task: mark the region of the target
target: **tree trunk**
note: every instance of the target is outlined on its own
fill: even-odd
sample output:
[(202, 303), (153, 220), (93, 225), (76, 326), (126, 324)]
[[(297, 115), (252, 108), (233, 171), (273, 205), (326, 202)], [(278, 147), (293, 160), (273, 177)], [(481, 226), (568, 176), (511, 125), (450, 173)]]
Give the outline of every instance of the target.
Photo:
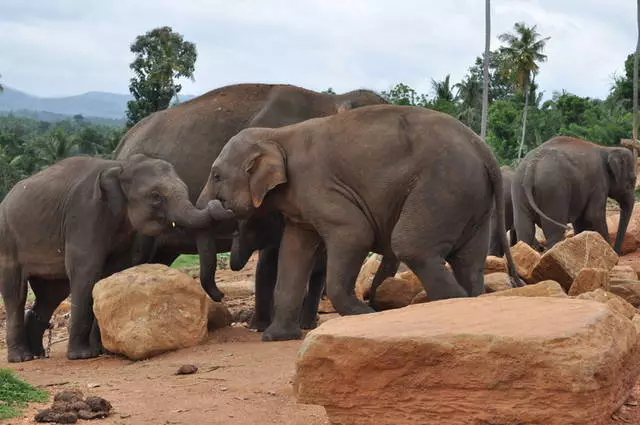
[[(488, 86), (490, 43), (490, 0), (486, 0), (485, 11), (485, 47), (483, 69), (483, 95), (482, 104), (481, 127), (481, 136), (484, 140), (486, 138), (488, 114)], [(640, 0), (638, 0), (639, 4)]]
[(525, 97), (525, 102), (522, 121), (522, 132), (520, 144), (518, 152), (518, 160), (522, 158), (523, 149), (526, 133), (527, 116), (529, 99), (529, 85), (526, 81), (524, 85)]
[(637, 140), (638, 109), (638, 53), (640, 49), (640, 0), (637, 0), (637, 17), (638, 35), (638, 39), (634, 56), (634, 63), (633, 86), (633, 120), (632, 139)]

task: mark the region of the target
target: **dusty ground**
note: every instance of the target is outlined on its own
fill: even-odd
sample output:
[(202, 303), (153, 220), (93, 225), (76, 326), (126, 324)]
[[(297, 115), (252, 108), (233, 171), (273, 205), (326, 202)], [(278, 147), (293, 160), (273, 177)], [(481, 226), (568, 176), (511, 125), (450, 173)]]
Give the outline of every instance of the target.
[[(296, 357), (301, 341), (266, 343), (260, 342), (260, 335), (247, 329), (240, 324), (210, 334), (206, 342), (198, 346), (158, 356), (147, 361), (133, 362), (116, 356), (108, 356), (82, 361), (68, 361), (65, 356), (68, 315), (63, 311), (56, 315), (51, 358), (18, 364), (7, 364), (4, 348), (4, 316), (0, 313), (0, 367), (9, 367), (24, 379), (53, 393), (66, 389), (81, 389), (85, 394), (104, 397), (112, 403), (116, 412), (106, 419), (90, 421), (96, 425), (135, 424), (155, 425), (170, 424), (201, 424), (250, 425), (267, 424), (296, 425), (317, 425), (329, 423), (322, 407), (296, 404), (291, 385)], [(616, 418), (607, 424), (640, 424), (640, 407), (626, 405)], [(253, 279), (254, 259), (244, 271), (236, 273), (226, 270), (219, 271), (218, 282), (229, 282)], [(47, 404), (33, 404), (24, 412), (26, 416), (2, 422), (15, 425), (34, 424), (33, 415)], [(234, 314), (253, 307), (253, 297), (224, 299)], [(176, 370), (183, 364), (194, 364), (200, 369), (194, 375), (175, 376)], [(321, 315), (321, 321), (328, 320), (336, 315)]]

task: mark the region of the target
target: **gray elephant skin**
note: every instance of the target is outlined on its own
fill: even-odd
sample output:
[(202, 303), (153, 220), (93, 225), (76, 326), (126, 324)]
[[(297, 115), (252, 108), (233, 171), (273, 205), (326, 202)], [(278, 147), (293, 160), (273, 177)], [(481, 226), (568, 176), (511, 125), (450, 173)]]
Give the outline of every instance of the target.
[[(123, 137), (115, 152), (117, 159), (125, 159), (137, 153), (143, 153), (170, 162), (188, 187), (190, 200), (195, 203), (205, 185), (212, 164), (228, 140), (244, 128), (253, 127), (265, 127), (274, 128), (304, 121), (311, 118), (327, 116), (367, 105), (388, 103), (382, 98), (370, 90), (357, 90), (338, 95), (324, 94), (290, 85), (254, 84), (239, 84), (219, 88), (169, 109), (157, 112), (140, 121)], [(135, 259), (135, 263), (146, 262), (169, 264), (179, 255), (185, 253), (201, 253), (200, 277), (204, 290), (215, 300), (220, 300), (223, 295), (215, 286), (216, 253), (230, 251), (234, 226), (226, 223), (219, 223), (198, 234), (188, 229), (177, 228), (166, 231), (157, 238), (136, 237), (137, 250), (147, 253)], [(259, 263), (258, 267), (276, 268), (272, 253)], [(263, 282), (261, 277), (256, 283), (257, 288), (261, 286), (273, 287), (276, 282)], [(267, 278), (274, 275), (272, 270), (257, 271), (257, 275)]]
[[(502, 176), (504, 199), (505, 223), (505, 227), (504, 231), (508, 232), (510, 245), (511, 247), (517, 243), (517, 238), (513, 223), (513, 206), (511, 192), (512, 183), (515, 171), (512, 167), (505, 165), (500, 168)], [(500, 233), (498, 228), (495, 223), (497, 222), (497, 212), (494, 208), (494, 212), (491, 217), (491, 241), (489, 251), (489, 255), (501, 257), (504, 255), (504, 251), (501, 247), (500, 240)]]
[[(298, 319), (306, 287), (317, 250), (324, 244), (327, 254), (326, 291), (333, 305), (341, 315), (370, 313), (375, 310), (357, 300), (354, 291), (355, 281), (363, 261), (369, 251), (391, 256), (403, 262), (417, 274), (431, 300), (479, 295), (484, 292), (483, 269), (489, 245), (490, 217), (494, 201), (498, 211), (498, 226), (505, 227), (502, 179), (496, 158), (479, 136), (452, 116), (418, 107), (380, 105), (366, 107), (277, 129), (256, 128), (243, 130), (230, 140), (214, 163), (205, 189), (242, 220), (263, 209), (279, 211), (285, 216), (285, 224), (278, 260), (278, 274), (274, 297), (274, 318), (261, 337), (264, 341), (301, 338)], [(507, 249), (508, 270), (516, 285), (521, 285), (509, 253)], [(453, 274), (444, 267), (445, 260), (452, 266)], [(503, 233), (502, 245), (506, 249), (508, 241)]]
[[(151, 236), (158, 235), (166, 228), (176, 224), (188, 228), (206, 227), (216, 219), (227, 217), (219, 205), (215, 208), (213, 204), (200, 211), (189, 201), (186, 185), (179, 178), (169, 163), (135, 154), (129, 161), (115, 161), (86, 157), (74, 157), (64, 160), (16, 184), (0, 204), (0, 286), (7, 316), (7, 345), (9, 362), (27, 361), (44, 354), (42, 336), (56, 307), (71, 293), (72, 298), (71, 323), (67, 356), (70, 360), (94, 357), (100, 353), (100, 340), (92, 309), (92, 288), (97, 280), (131, 266), (131, 239), (134, 231)], [(32, 309), (25, 314), (24, 310), (27, 293), (27, 281), (36, 296)]]
[(622, 243), (635, 203), (636, 161), (633, 153), (625, 147), (605, 147), (577, 138), (562, 136), (552, 138), (527, 154), (516, 170), (512, 187), (512, 194), (514, 206), (514, 222), (518, 239), (530, 244), (535, 242), (535, 223), (541, 227), (547, 240), (546, 247), (551, 248), (562, 239), (566, 228), (566, 223), (572, 223), (576, 234), (586, 230), (599, 232), (608, 242), (609, 238), (606, 220), (606, 208), (607, 196), (619, 202), (621, 212), (619, 226), (614, 245), (615, 251), (620, 255)]

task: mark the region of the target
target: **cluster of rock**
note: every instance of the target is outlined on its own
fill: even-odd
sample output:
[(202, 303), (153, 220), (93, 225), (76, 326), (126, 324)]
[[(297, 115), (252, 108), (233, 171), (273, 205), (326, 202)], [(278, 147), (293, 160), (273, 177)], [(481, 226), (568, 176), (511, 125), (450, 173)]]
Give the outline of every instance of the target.
[(124, 355), (133, 360), (140, 360), (171, 350), (188, 347), (198, 344), (206, 337), (208, 331), (226, 326), (231, 323), (231, 315), (224, 304), (212, 301), (204, 291), (199, 283), (184, 272), (159, 264), (142, 264), (114, 274), (98, 282), (93, 289), (93, 309), (100, 327), (103, 346), (110, 352)]
[[(297, 360), (294, 386), (299, 402), (324, 405), (332, 424), (415, 424), (430, 423), (463, 425), (476, 423), (568, 425), (605, 423), (630, 395), (640, 374), (640, 283), (634, 269), (617, 265), (619, 259), (609, 244), (596, 232), (583, 232), (559, 243), (542, 255), (522, 242), (511, 248), (518, 272), (529, 284), (522, 288), (510, 288), (503, 258), (487, 258), (485, 273), (487, 294), (475, 298), (453, 299), (408, 306), (371, 315), (338, 318), (327, 322), (307, 335)], [(361, 299), (366, 299), (366, 281), (362, 278), (357, 293)], [(403, 291), (414, 286), (403, 283)], [(402, 295), (405, 305), (410, 296)]]

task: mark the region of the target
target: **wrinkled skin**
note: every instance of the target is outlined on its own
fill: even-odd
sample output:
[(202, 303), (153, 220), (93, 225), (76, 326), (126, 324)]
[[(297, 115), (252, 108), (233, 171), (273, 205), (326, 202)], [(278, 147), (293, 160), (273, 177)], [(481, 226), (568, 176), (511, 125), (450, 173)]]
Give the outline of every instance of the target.
[(614, 246), (615, 251), (620, 255), (622, 242), (632, 213), (635, 201), (634, 189), (636, 180), (635, 157), (629, 149), (622, 147), (605, 147), (573, 137), (554, 137), (527, 154), (516, 170), (512, 187), (512, 194), (514, 206), (514, 222), (518, 239), (532, 245), (535, 239), (535, 224), (539, 225), (545, 233), (547, 249), (552, 247), (563, 238), (567, 223), (572, 223), (576, 234), (586, 230), (596, 231), (609, 241), (606, 219), (606, 201), (608, 196), (619, 203), (621, 211), (619, 227)]
[[(214, 163), (205, 189), (242, 220), (262, 211), (280, 211), (286, 219), (280, 248), (273, 320), (261, 337), (266, 341), (294, 339), (302, 336), (298, 320), (305, 291), (317, 250), (326, 246), (327, 258), (326, 291), (333, 305), (341, 315), (370, 313), (374, 310), (355, 298), (354, 284), (362, 263), (369, 251), (391, 256), (404, 263), (416, 273), (431, 300), (479, 295), (484, 292), (483, 271), (489, 244), (489, 222), (493, 203), (497, 206), (498, 226), (504, 227), (503, 187), (498, 163), (486, 144), (466, 126), (448, 115), (416, 107), (382, 105), (363, 108), (278, 129), (246, 129), (231, 139)], [(508, 249), (508, 269), (515, 283), (521, 286)], [(453, 274), (444, 268), (445, 260), (452, 266)], [(506, 248), (508, 243), (504, 233), (501, 244)]]
[[(338, 95), (324, 94), (289, 85), (253, 84), (239, 84), (222, 87), (174, 107), (154, 113), (137, 123), (121, 140), (116, 150), (116, 159), (125, 159), (136, 153), (141, 153), (166, 160), (174, 166), (178, 174), (188, 186), (190, 200), (195, 203), (208, 177), (211, 165), (229, 139), (243, 129), (250, 127), (265, 127), (274, 128), (296, 123), (312, 118), (327, 116), (363, 106), (387, 103), (380, 96), (369, 90), (357, 90)], [(194, 254), (198, 252), (206, 263), (201, 264), (201, 281), (204, 289), (214, 300), (219, 301), (223, 295), (215, 286), (215, 254), (229, 251), (235, 227), (235, 221), (216, 224), (198, 233), (184, 229), (169, 229), (156, 238), (148, 238), (138, 235), (135, 242), (137, 255), (133, 263), (148, 262), (170, 264), (182, 253)], [(267, 260), (257, 266), (276, 267)], [(199, 203), (198, 207), (203, 208), (205, 204)], [(272, 254), (263, 257), (273, 258)]]
[[(504, 198), (505, 220), (505, 224), (506, 228), (503, 230), (509, 234), (510, 247), (517, 243), (517, 238), (513, 224), (513, 208), (511, 192), (511, 188), (513, 177), (515, 172), (513, 168), (505, 165), (500, 168), (502, 176)], [(504, 251), (501, 247), (500, 240), (500, 234), (495, 224), (497, 220), (495, 208), (491, 218), (491, 241), (489, 251), (489, 255), (501, 257), (504, 255)]]
[[(257, 270), (256, 276), (255, 311), (249, 327), (262, 332), (269, 326), (272, 320), (273, 304), (273, 296), (276, 282), (278, 249), (280, 245), (285, 222), (283, 216), (276, 212), (262, 214), (256, 214), (249, 219), (241, 221), (238, 226), (238, 234), (234, 239), (232, 245), (230, 264), (232, 270), (236, 271), (240, 270), (245, 266), (253, 252), (260, 249), (259, 264), (264, 263)], [(325, 289), (326, 253), (322, 247), (316, 254), (304, 300), (300, 320), (300, 328), (305, 329), (314, 329), (317, 323), (318, 305)], [(387, 259), (375, 275), (372, 286), (376, 288), (386, 278), (395, 275), (399, 265), (395, 259), (391, 262)], [(373, 304), (373, 295), (370, 300), (370, 305)], [(375, 294), (374, 288), (371, 294)]]
[[(192, 228), (209, 226), (215, 218), (226, 218), (225, 212), (213, 202), (207, 209), (197, 210), (189, 200), (186, 186), (167, 162), (137, 155), (125, 162), (86, 157), (75, 157), (64, 160), (16, 184), (0, 205), (0, 285), (7, 316), (7, 336), (8, 362), (26, 361), (43, 355), (42, 336), (56, 307), (71, 293), (73, 302), (67, 355), (70, 360), (98, 356), (100, 349), (100, 339), (92, 308), (92, 289), (97, 280), (131, 266), (131, 241), (134, 230), (150, 236), (159, 235), (164, 229), (175, 225)], [(24, 315), (28, 281), (36, 297), (33, 308)]]

